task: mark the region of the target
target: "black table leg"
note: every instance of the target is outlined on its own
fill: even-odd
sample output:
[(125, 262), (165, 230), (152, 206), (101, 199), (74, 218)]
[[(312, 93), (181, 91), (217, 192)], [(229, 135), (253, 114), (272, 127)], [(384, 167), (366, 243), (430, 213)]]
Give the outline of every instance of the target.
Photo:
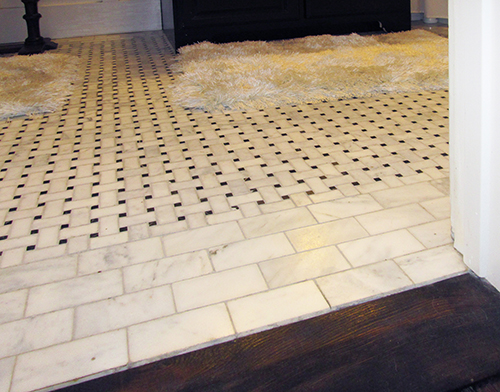
[(28, 32), (28, 36), (19, 52), (20, 55), (26, 55), (42, 53), (46, 50), (57, 48), (57, 44), (48, 38), (43, 38), (40, 34), (40, 29), (39, 20), (41, 17), (37, 7), (38, 0), (22, 0), (25, 6), (25, 10), (26, 14), (22, 17), (26, 20)]

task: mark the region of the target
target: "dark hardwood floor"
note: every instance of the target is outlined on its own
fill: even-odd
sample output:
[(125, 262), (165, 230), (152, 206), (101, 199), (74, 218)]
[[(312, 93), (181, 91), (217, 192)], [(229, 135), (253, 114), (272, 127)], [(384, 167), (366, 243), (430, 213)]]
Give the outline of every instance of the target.
[(265, 391), (406, 392), (445, 392), (449, 391), (478, 392), (499, 391), (500, 380), (493, 377), (500, 373), (500, 293), (486, 282), (471, 274), (466, 274), (454, 278), (370, 302), (350, 307), (311, 319), (256, 334), (98, 379), (65, 388), (64, 392), (158, 392)]
[(474, 384), (464, 389), (462, 389), (457, 392), (500, 392), (500, 375), (498, 376), (492, 377)]

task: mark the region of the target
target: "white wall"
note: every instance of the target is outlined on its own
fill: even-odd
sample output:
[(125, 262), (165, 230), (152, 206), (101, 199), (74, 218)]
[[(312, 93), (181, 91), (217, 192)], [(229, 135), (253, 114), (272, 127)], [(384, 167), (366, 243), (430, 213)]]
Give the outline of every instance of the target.
[(423, 0), (411, 0), (411, 12), (414, 13), (423, 13), (424, 11), (424, 7)]
[(433, 19), (448, 19), (448, 0), (411, 0), (411, 8), (412, 16), (413, 20), (420, 19), (424, 19), (424, 18), (428, 20)]
[(464, 256), (464, 261), (479, 275), (485, 277), (500, 290), (500, 155), (498, 151), (500, 144), (500, 79), (498, 71), (500, 67), (500, 28), (497, 21), (500, 16), (500, 3), (496, 0), (450, 0), (450, 149), (452, 225), (455, 236), (455, 246)]
[(423, 0), (424, 6), (424, 13), (426, 19), (448, 19), (448, 0)]
[[(152, 30), (158, 30), (162, 28), (161, 21), (160, 0), (40, 0), (38, 4), (39, 11), (42, 15), (40, 22), (42, 36), (57, 38), (93, 35), (119, 33)], [(24, 13), (24, 6), (21, 0), (0, 0), (0, 43), (19, 42), (24, 40), (27, 34), (26, 23), (22, 17)]]

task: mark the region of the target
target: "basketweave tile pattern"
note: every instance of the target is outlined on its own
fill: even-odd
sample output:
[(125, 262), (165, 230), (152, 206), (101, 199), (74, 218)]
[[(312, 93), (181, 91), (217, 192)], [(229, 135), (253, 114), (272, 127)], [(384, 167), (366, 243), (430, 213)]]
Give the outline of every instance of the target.
[(168, 69), (173, 60), (173, 51), (161, 32), (60, 39), (58, 51), (81, 57), (81, 78), (67, 103), (57, 112), (32, 118), (16, 118), (0, 123), (0, 338), (0, 392), (34, 391), (130, 367), (289, 322), (465, 271), (460, 255), (451, 247), (448, 190), (448, 91), (401, 94), (242, 111), (208, 112), (183, 109), (170, 102), (169, 87), (176, 76)]

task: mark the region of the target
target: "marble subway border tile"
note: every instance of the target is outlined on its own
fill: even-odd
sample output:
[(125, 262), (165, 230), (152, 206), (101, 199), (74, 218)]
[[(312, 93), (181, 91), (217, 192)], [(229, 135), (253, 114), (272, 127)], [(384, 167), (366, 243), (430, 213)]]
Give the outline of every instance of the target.
[(128, 333), (130, 360), (136, 363), (178, 354), (200, 348), (209, 343), (213, 343), (232, 336), (235, 332), (225, 303), (211, 306), (205, 307), (174, 315), (129, 327)]
[(21, 265), (0, 269), (0, 293), (3, 293), (20, 289), (32, 287), (71, 278), (76, 276), (77, 266), (77, 262), (76, 257), (71, 256), (59, 257), (61, 258), (52, 259)]
[(177, 310), (180, 312), (213, 304), (267, 290), (267, 285), (257, 265), (254, 264), (214, 273), (179, 282), (173, 283), (172, 287)]
[(341, 272), (317, 279), (316, 281), (320, 289), (327, 299), (332, 307), (338, 307), (362, 300), (367, 300), (376, 296), (400, 290), (414, 284), (393, 260), (388, 260), (384, 261)]
[(228, 302), (228, 307), (237, 332), (241, 334), (259, 330), (266, 329), (285, 323), (296, 321), (329, 309), (329, 306), (316, 285), (312, 281), (308, 281), (252, 295), (239, 299)]
[(78, 306), (75, 311), (75, 327), (74, 338), (77, 339), (102, 333), (170, 315), (176, 312), (171, 288), (169, 285), (141, 291), (135, 293), (118, 296), (89, 304)]
[(451, 234), (451, 219), (445, 219), (443, 220), (437, 221), (413, 227), (408, 229), (410, 233), (416, 237), (422, 244), (428, 248), (433, 248), (452, 243), (453, 241)]
[(420, 251), (426, 248), (406, 230), (399, 230), (391, 232), (368, 237), (353, 241), (348, 242), (338, 245), (339, 249), (351, 264), (356, 267), (365, 265)]
[(451, 244), (406, 255), (401, 257), (395, 258), (396, 262), (415, 283), (420, 284), (425, 282), (429, 282), (449, 276), (465, 272), (467, 268), (463, 261), (462, 256)]
[(70, 341), (72, 339), (74, 311), (71, 309), (64, 310), (26, 318), (0, 325), (0, 334), (3, 342), (0, 348), (0, 358), (8, 357)]
[(209, 249), (210, 258), (216, 270), (219, 271), (256, 263), (295, 253), (294, 249), (286, 237), (283, 233), (279, 233), (242, 241), (220, 246)]
[(0, 359), (0, 392), (9, 392), (11, 384), (11, 380), (15, 362), (15, 357)]
[(356, 196), (343, 198), (327, 202), (319, 203), (311, 205), (308, 208), (318, 221), (321, 223), (363, 214), (380, 210), (383, 208), (379, 203), (375, 201), (371, 195), (365, 194)]
[(298, 252), (314, 249), (337, 244), (361, 238), (368, 236), (368, 232), (353, 218), (345, 218), (347, 219), (338, 220), (324, 223), (285, 232), (287, 237)]
[(114, 269), (158, 259), (163, 259), (165, 256), (160, 238), (149, 238), (143, 240), (92, 250), (78, 255), (78, 260), (79, 274), (81, 275), (97, 273), (103, 271)]
[(428, 183), (421, 183), (417, 184), (407, 185), (401, 187), (393, 188), (372, 193), (372, 196), (385, 208), (395, 207), (407, 204), (422, 202), (443, 197), (445, 195), (435, 187)]
[(5, 293), (0, 295), (0, 325), (4, 323), (12, 321), (23, 318), (25, 308), (28, 294), (28, 290), (24, 289)]
[(352, 268), (351, 266), (339, 251), (336, 246), (330, 246), (286, 256), (258, 263), (269, 286), (274, 288), (312, 279), (344, 270)]
[(119, 296), (123, 293), (123, 284), (121, 271), (117, 270), (112, 270), (98, 274), (83, 276), (67, 280), (63, 280), (31, 288), (28, 295), (28, 299), (26, 311), (26, 315), (30, 316), (67, 308), (107, 298)]
[(28, 392), (46, 387), (70, 382), (76, 379), (99, 373), (123, 368), (128, 361), (126, 330), (120, 330), (83, 339), (76, 340), (20, 355), (17, 359), (12, 381), (11, 392)]
[(433, 221), (434, 217), (430, 214), (418, 204), (410, 204), (400, 207), (390, 208), (375, 212), (362, 215), (356, 217), (357, 221), (372, 235), (407, 228), (429, 222)]
[(165, 258), (158, 260), (138, 264), (126, 267), (123, 270), (125, 288), (126, 292), (133, 292), (176, 282), (208, 274), (213, 272), (213, 267), (210, 261), (207, 251), (203, 250)]
[(239, 241), (244, 239), (243, 234), (240, 228), (236, 222), (231, 222), (194, 229), (189, 231), (170, 234), (163, 237), (162, 239), (166, 255), (172, 256), (184, 253), (196, 251), (216, 246)]

